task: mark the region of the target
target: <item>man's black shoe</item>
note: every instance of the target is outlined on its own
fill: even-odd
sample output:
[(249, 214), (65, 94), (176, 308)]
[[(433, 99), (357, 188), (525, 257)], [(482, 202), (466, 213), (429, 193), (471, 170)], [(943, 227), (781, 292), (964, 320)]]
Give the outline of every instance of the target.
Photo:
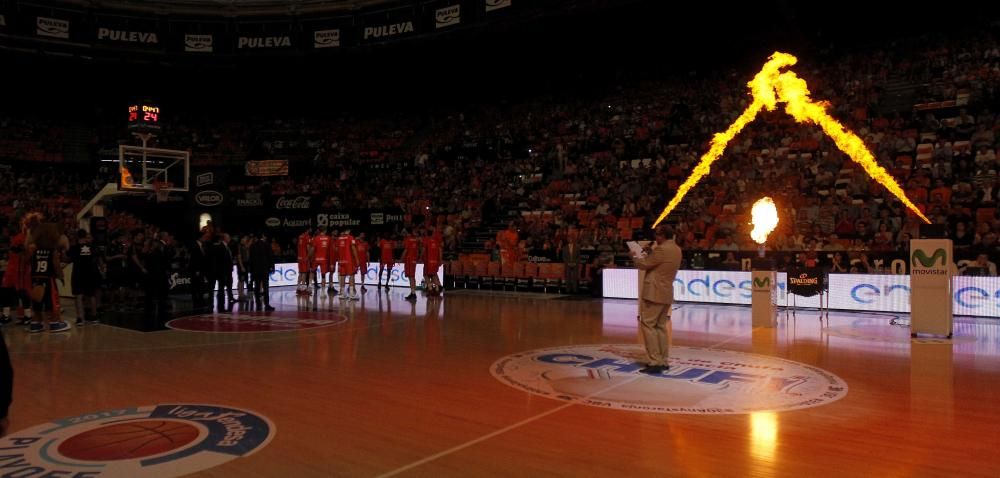
[(641, 373), (652, 375), (658, 374), (662, 372), (668, 368), (664, 366), (646, 366), (640, 370), (640, 374)]

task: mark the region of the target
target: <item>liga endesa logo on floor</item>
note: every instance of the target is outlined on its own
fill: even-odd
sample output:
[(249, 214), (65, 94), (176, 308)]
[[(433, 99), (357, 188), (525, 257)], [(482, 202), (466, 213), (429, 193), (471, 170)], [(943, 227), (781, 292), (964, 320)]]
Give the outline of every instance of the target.
[(507, 385), (536, 395), (603, 408), (642, 412), (692, 414), (737, 414), (768, 411), (783, 411), (814, 407), (830, 403), (846, 396), (848, 388), (844, 381), (830, 372), (798, 362), (767, 356), (725, 350), (671, 346), (669, 370), (653, 375), (642, 374), (644, 351), (639, 345), (606, 344), (602, 345), (578, 345), (535, 350), (508, 356), (496, 361), (490, 369), (493, 376)]
[(230, 314), (206, 314), (179, 318), (168, 321), (166, 325), (169, 329), (188, 331), (222, 333), (241, 333), (297, 331), (309, 329), (333, 326), (347, 321), (346, 317), (332, 313), (322, 312), (288, 311), (276, 311), (274, 312), (253, 312)]
[(235, 459), (251, 455), (268, 444), (275, 434), (275, 426), (265, 417), (247, 410), (213, 405), (189, 404), (163, 404), (150, 406), (103, 411), (57, 420), (11, 434), (0, 440), (0, 468), (7, 477), (61, 477), (84, 478), (103, 477), (162, 478), (182, 476), (217, 466)]

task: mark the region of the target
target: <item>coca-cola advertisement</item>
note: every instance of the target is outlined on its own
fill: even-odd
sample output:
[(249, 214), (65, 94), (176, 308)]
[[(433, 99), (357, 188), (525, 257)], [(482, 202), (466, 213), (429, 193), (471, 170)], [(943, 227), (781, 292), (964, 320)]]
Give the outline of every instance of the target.
[(311, 196), (299, 195), (301, 196), (284, 196), (278, 197), (275, 204), (275, 208), (281, 210), (303, 210), (311, 208)]

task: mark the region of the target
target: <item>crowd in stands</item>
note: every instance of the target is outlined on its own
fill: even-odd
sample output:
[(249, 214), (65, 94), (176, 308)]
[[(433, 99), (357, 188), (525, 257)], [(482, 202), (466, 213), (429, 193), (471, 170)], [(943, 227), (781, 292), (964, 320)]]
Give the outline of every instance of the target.
[[(291, 161), (291, 177), (265, 179), (230, 176), (229, 192), (266, 191), (272, 194), (309, 194), (327, 208), (402, 208), (413, 224), (433, 224), (444, 230), (449, 253), (491, 253), (499, 244), (474, 233), (489, 226), (515, 223), (522, 258), (538, 250), (559, 252), (568, 240), (605, 258), (625, 252), (624, 241), (643, 233), (696, 163), (713, 133), (724, 129), (748, 105), (746, 82), (755, 71), (719, 70), (655, 80), (631, 81), (601, 96), (550, 95), (502, 105), (473, 105), (454, 111), (314, 119), (227, 120), (183, 120), (169, 126), (158, 140), (161, 146), (193, 150), (193, 168), (230, 167), (237, 171), (245, 160), (284, 159)], [(975, 259), (981, 254), (998, 263), (1000, 140), (1000, 44), (989, 35), (948, 41), (923, 39), (889, 48), (805, 59), (793, 69), (809, 83), (813, 98), (829, 101), (831, 113), (862, 138), (876, 157), (934, 223), (947, 224), (960, 258)], [(919, 221), (817, 129), (779, 112), (765, 113), (734, 140), (724, 157), (668, 221), (677, 224), (678, 242), (686, 250), (729, 252), (757, 250), (748, 233), (749, 206), (765, 194), (774, 197), (782, 220), (768, 242), (771, 250), (801, 252), (834, 268), (833, 259), (864, 263), (862, 256), (903, 251), (919, 231)], [(11, 217), (36, 206), (64, 218), (99, 185), (97, 179), (69, 184), (53, 172), (23, 176), (10, 169), (0, 172), (0, 213)], [(4, 120), (0, 154), (17, 158), (37, 158), (30, 145), (48, 145), (50, 133), (13, 120)], [(122, 127), (106, 127), (94, 134), (98, 151), (111, 151), (125, 135)], [(909, 88), (912, 103), (892, 112), (888, 85)], [(136, 229), (133, 219), (122, 217), (122, 229)]]

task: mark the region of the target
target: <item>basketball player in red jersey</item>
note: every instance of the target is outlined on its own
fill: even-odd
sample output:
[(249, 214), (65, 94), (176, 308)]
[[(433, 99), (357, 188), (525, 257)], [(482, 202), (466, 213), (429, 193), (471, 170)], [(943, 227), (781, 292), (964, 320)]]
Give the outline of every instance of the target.
[[(337, 248), (339, 256), (338, 267), (340, 271), (339, 279), (341, 294), (341, 300), (358, 300), (354, 271), (356, 265), (359, 261), (358, 254), (354, 237), (350, 233), (350, 228), (343, 230), (337, 241)], [(345, 291), (345, 281), (349, 276), (350, 288), (349, 293)]]
[(381, 279), (383, 270), (386, 270), (386, 277), (385, 288), (387, 292), (389, 289), (389, 284), (394, 263), (394, 251), (395, 243), (387, 233), (378, 243), (380, 250), (380, 263), (377, 281), (381, 287)]
[(364, 232), (360, 232), (356, 240), (356, 246), (358, 257), (358, 261), (355, 265), (357, 271), (360, 275), (361, 291), (363, 295), (368, 290), (364, 286), (368, 268), (369, 254), (369, 246), (366, 240)]
[(41, 222), (41, 217), (40, 213), (28, 213), (22, 221), (21, 231), (12, 238), (8, 255), (8, 264), (2, 280), (2, 287), (7, 297), (3, 305), (2, 317), (0, 317), (0, 323), (6, 323), (11, 321), (11, 305), (14, 306), (14, 314), (19, 305), (22, 311), (20, 325), (27, 325), (30, 321), (33, 314), (29, 295), (30, 283), (30, 262), (25, 248), (27, 232), (31, 227)]
[(417, 298), (416, 293), (416, 284), (415, 280), (416, 266), (419, 259), (420, 249), (420, 241), (417, 236), (407, 232), (403, 242), (404, 254), (403, 252), (404, 270), (404, 274), (409, 278), (410, 289), (411, 293), (406, 298), (406, 300), (414, 300)]
[[(329, 252), (328, 257), (329, 270), (328, 275), (329, 285), (327, 290), (328, 294), (336, 295), (338, 292), (334, 285), (334, 276), (337, 272), (338, 268), (338, 264), (340, 256), (338, 247), (339, 243), (339, 235), (337, 229), (332, 229), (330, 234), (331, 240), (331, 244), (328, 251)], [(344, 274), (344, 271), (340, 269), (340, 274)]]
[(438, 295), (441, 291), (441, 285), (437, 274), (443, 260), (443, 255), (442, 238), (440, 234), (435, 232), (432, 227), (427, 234), (423, 242), (424, 252), (424, 279), (428, 290), (431, 295)]
[(298, 237), (297, 252), (299, 275), (299, 283), (296, 291), (296, 295), (307, 295), (311, 293), (308, 289), (310, 276), (310, 272), (313, 268), (311, 261), (312, 238), (310, 234), (310, 230), (308, 228)]
[(0, 314), (0, 324), (6, 324), (11, 322), (11, 306), (15, 309), (20, 305), (23, 309), (23, 314), (27, 314), (30, 310), (30, 301), (25, 301), (27, 288), (23, 283), (24, 275), (22, 269), (24, 250), (24, 237), (23, 233), (14, 236), (11, 241), (7, 261), (7, 266), (0, 284), (0, 291), (2, 291), (2, 314)]
[(317, 235), (312, 238), (312, 243), (314, 250), (314, 255), (315, 259), (310, 272), (315, 274), (317, 267), (319, 270), (319, 275), (315, 277), (314, 284), (314, 288), (319, 289), (321, 285), (325, 286), (327, 276), (329, 273), (330, 267), (329, 256), (332, 239), (327, 233), (325, 226), (321, 226)]

